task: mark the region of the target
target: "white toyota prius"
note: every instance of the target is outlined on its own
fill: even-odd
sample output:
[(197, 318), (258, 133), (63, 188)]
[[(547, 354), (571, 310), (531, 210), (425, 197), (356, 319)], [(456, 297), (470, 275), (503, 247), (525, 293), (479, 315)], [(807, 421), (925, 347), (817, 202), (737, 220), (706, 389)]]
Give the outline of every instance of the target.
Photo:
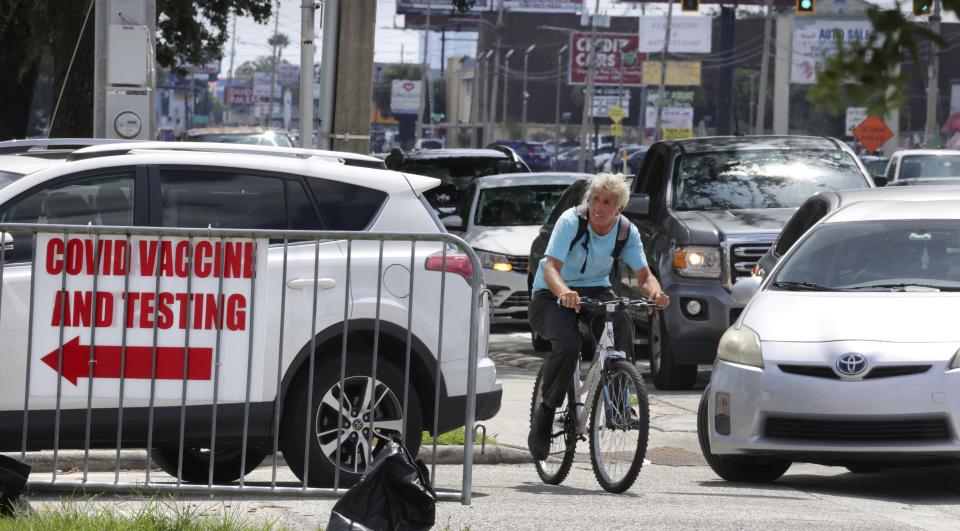
[(735, 298), (747, 305), (737, 322), (722, 336), (710, 383), (701, 400), (698, 418), (700, 445), (709, 464), (718, 475), (729, 481), (776, 481), (794, 461), (844, 466), (852, 472), (872, 472), (886, 467), (960, 460), (960, 329), (957, 325), (957, 310), (960, 306), (960, 200), (923, 202), (860, 202), (838, 210), (810, 229), (767, 278), (745, 278), (733, 288)]

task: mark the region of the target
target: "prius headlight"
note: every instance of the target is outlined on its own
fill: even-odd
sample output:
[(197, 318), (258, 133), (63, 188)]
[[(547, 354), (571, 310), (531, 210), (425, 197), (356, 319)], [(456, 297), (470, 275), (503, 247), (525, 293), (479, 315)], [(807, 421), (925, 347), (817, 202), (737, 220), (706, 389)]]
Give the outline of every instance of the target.
[(756, 332), (747, 326), (741, 325), (739, 329), (733, 326), (727, 329), (721, 338), (718, 348), (718, 359), (733, 363), (763, 368), (763, 362), (760, 338)]
[(492, 269), (497, 271), (506, 272), (512, 271), (513, 267), (507, 256), (502, 254), (494, 253), (478, 249), (475, 250), (483, 268)]

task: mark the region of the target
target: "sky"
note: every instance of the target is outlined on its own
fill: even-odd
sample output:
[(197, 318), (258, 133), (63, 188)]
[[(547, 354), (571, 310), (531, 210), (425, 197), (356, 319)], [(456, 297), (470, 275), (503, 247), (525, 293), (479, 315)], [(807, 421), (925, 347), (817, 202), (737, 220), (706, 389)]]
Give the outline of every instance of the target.
[[(421, 62), (423, 31), (404, 30), (404, 15), (395, 15), (396, 0), (377, 0), (377, 14), (375, 44), (375, 61), (388, 63), (397, 62)], [(237, 20), (234, 68), (246, 61), (271, 54), (271, 47), (266, 43), (273, 31), (275, 21), (272, 17), (268, 24), (259, 24), (249, 17), (242, 17)], [(282, 57), (291, 63), (299, 65), (300, 48), (297, 44), (300, 33), (300, 10), (301, 0), (280, 0), (278, 31), (290, 37), (291, 44), (282, 53)], [(476, 33), (463, 33), (456, 35), (447, 35), (446, 55), (472, 55), (475, 49)], [(600, 12), (612, 15), (640, 15), (639, 4), (617, 3), (613, 0), (600, 0)], [(440, 68), (440, 34), (432, 32), (428, 48), (431, 67)], [(221, 77), (227, 77), (226, 72), (229, 68), (232, 38), (228, 38), (221, 70)], [(646, 14), (665, 14), (666, 4), (647, 4)], [(315, 63), (320, 61), (322, 36), (318, 24)], [(877, 4), (886, 7), (892, 7), (895, 0), (878, 0)], [(944, 21), (954, 22), (958, 19), (954, 14), (944, 15)], [(594, 0), (584, 0), (590, 10), (594, 8)], [(910, 9), (910, 0), (905, 0), (902, 5), (906, 11)], [(316, 19), (319, 23), (320, 17), (318, 11)], [(438, 3), (450, 0), (434, 0)], [(674, 14), (679, 11), (675, 5)]]

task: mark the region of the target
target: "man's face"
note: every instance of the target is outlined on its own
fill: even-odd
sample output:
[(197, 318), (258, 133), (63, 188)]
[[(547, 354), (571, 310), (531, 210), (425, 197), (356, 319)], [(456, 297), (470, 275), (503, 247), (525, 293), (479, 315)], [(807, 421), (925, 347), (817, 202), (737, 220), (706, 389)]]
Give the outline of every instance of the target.
[(615, 220), (622, 210), (618, 205), (618, 197), (613, 193), (602, 189), (595, 192), (590, 199), (589, 206), (590, 215), (589, 217), (591, 225), (596, 229), (607, 229)]

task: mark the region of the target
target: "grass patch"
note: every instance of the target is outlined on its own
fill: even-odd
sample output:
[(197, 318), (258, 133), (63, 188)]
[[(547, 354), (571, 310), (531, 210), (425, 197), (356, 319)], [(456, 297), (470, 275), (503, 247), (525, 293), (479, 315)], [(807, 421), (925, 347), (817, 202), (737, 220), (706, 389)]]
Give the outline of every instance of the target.
[[(459, 428), (439, 435), (437, 445), (457, 445), (462, 446), (465, 442), (465, 432), (464, 428)], [(433, 439), (429, 432), (425, 431), (422, 434), (422, 445), (432, 445)], [(485, 437), (486, 445), (494, 445), (498, 443), (493, 437)], [(477, 433), (473, 444), (481, 444), (483, 438), (480, 433)]]
[(0, 518), (0, 531), (59, 531), (182, 531), (273, 530), (278, 528), (273, 522), (263, 523), (254, 522), (238, 511), (222, 508), (211, 510), (211, 507), (186, 506), (175, 503), (161, 503), (155, 500), (148, 500), (145, 505), (136, 507), (141, 502), (124, 503), (125, 508), (112, 504), (108, 507), (88, 502), (64, 502), (58, 506), (40, 506), (30, 513), (15, 517)]

